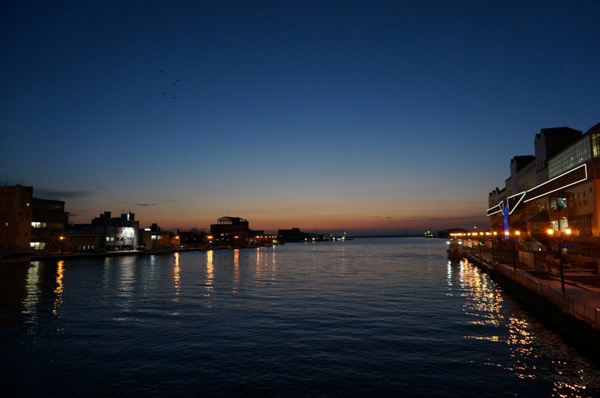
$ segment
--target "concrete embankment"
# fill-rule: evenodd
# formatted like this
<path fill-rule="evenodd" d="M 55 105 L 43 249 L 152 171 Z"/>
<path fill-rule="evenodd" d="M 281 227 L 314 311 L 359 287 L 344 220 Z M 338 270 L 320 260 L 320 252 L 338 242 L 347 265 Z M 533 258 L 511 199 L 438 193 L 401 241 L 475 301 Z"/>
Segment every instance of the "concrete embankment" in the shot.
<path fill-rule="evenodd" d="M 56 260 L 58 261 L 68 259 L 78 258 L 101 257 L 124 256 L 137 255 L 144 254 L 144 251 L 132 250 L 124 250 L 120 251 L 111 251 L 95 253 L 90 252 L 72 253 L 61 253 L 46 255 L 33 256 L 30 261 L 52 261 Z"/>
<path fill-rule="evenodd" d="M 468 260 L 484 270 L 510 294 L 539 318 L 549 323 L 561 332 L 567 338 L 575 344 L 585 349 L 596 360 L 600 360 L 600 294 L 600 288 L 591 284 L 585 285 L 571 275 L 565 275 L 565 290 L 563 294 L 560 277 L 547 271 L 531 269 L 527 267 L 492 262 L 492 259 L 485 255 L 478 255 L 474 253 L 469 253 L 465 255 Z"/>

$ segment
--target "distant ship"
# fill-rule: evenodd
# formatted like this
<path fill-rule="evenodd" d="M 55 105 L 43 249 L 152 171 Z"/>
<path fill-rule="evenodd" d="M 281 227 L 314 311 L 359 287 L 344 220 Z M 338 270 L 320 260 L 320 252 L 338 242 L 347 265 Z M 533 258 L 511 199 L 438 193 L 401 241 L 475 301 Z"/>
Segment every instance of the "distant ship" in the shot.
<path fill-rule="evenodd" d="M 434 237 L 433 233 L 429 230 L 427 230 L 424 235 L 426 239 L 427 238 L 430 239 L 434 238 Z"/>

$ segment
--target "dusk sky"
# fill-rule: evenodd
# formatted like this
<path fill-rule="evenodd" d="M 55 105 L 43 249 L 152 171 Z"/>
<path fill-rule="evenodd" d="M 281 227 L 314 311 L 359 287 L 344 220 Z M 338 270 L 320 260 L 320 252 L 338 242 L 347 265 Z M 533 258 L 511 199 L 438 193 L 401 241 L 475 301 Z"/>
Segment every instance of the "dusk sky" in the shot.
<path fill-rule="evenodd" d="M 296 227 L 309 231 L 345 230 L 360 233 L 403 233 L 459 227 L 489 228 L 485 213 L 489 191 L 504 186 L 512 156 L 532 154 L 535 135 L 543 128 L 568 126 L 585 132 L 600 121 L 600 2 L 596 0 L 558 1 L 143 1 L 9 1 L 0 4 L 0 75 L 2 91 L 0 111 L 0 185 L 33 185 L 35 197 L 63 200 L 73 222 L 86 223 L 106 210 L 118 216 L 123 210 L 134 212 L 142 227 L 155 223 L 164 228 L 207 228 L 225 214 L 249 219 L 251 228 L 269 230 Z"/>

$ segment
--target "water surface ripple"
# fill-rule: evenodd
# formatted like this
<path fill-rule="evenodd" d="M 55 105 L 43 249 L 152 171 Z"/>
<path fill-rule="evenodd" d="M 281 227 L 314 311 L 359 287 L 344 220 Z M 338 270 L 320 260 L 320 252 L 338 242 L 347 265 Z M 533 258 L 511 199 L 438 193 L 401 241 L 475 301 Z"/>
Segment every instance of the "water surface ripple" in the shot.
<path fill-rule="evenodd" d="M 7 266 L 0 268 L 0 354 L 5 388 L 19 396 L 170 396 L 178 394 L 197 396 L 354 396 L 383 395 L 443 397 L 588 397 L 600 395 L 600 369 L 511 300 L 488 276 L 472 266 L 449 263 L 445 257 L 445 241 L 414 238 L 389 238 L 303 244 L 290 244 L 272 248 L 178 253 L 161 256 L 76 259 L 54 262 L 36 262 L 26 266 Z"/>

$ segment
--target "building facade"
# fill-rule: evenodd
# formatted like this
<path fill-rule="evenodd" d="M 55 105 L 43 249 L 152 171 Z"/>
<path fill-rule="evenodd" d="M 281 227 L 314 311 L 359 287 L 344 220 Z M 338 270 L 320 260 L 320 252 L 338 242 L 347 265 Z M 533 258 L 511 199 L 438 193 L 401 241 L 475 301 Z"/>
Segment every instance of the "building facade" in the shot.
<path fill-rule="evenodd" d="M 31 239 L 33 208 L 33 187 L 18 186 L 6 186 L 0 187 L 0 255 L 24 252 L 29 252 Z"/>
<path fill-rule="evenodd" d="M 155 223 L 150 226 L 139 231 L 139 245 L 144 248 L 145 251 L 159 251 L 168 249 L 172 249 L 172 234 L 168 231 L 164 231 Z"/>
<path fill-rule="evenodd" d="M 61 251 L 63 248 L 65 216 L 64 208 L 65 204 L 64 201 L 33 198 L 33 215 L 31 225 L 32 233 L 31 244 L 31 248 L 36 251 Z"/>
<path fill-rule="evenodd" d="M 211 224 L 210 231 L 212 238 L 215 242 L 238 245 L 245 244 L 251 235 L 251 231 L 249 228 L 249 222 L 245 219 L 237 217 L 228 217 L 222 217 L 217 220 L 217 224 Z"/>
<path fill-rule="evenodd" d="M 535 137 L 535 156 L 516 157 L 511 160 L 511 173 L 503 189 L 496 188 L 488 196 L 489 206 L 488 213 L 491 231 L 501 236 L 515 236 L 518 230 L 531 250 L 548 242 L 548 229 L 555 232 L 556 237 L 572 231 L 571 240 L 583 244 L 600 244 L 600 219 L 599 215 L 600 195 L 600 124 L 596 124 L 585 133 L 569 128 L 542 129 Z"/>
<path fill-rule="evenodd" d="M 79 225 L 78 228 L 87 229 L 103 235 L 102 247 L 107 250 L 111 251 L 118 250 L 129 250 L 137 248 L 139 240 L 139 222 L 135 220 L 135 214 L 130 212 L 128 213 L 122 213 L 120 217 L 112 217 L 110 212 L 105 212 L 99 216 L 93 219 L 90 225 Z"/>
<path fill-rule="evenodd" d="M 88 230 L 76 229 L 71 229 L 66 231 L 65 231 L 61 237 L 61 245 L 60 250 L 66 252 L 97 252 L 101 251 L 103 240 L 103 235 Z"/>

